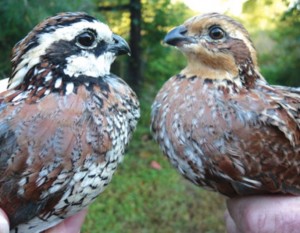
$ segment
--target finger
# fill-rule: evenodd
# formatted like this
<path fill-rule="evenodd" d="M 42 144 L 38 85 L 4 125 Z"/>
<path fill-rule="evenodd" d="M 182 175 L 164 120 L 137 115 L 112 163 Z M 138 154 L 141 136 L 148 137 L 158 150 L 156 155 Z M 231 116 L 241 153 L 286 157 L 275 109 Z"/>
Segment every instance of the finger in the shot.
<path fill-rule="evenodd" d="M 227 233 L 241 233 L 238 230 L 236 225 L 229 213 L 227 209 L 224 214 L 224 218 L 225 220 Z"/>
<path fill-rule="evenodd" d="M 0 233 L 9 233 L 9 223 L 8 218 L 4 211 L 1 208 L 0 211 Z"/>
<path fill-rule="evenodd" d="M 290 196 L 251 196 L 253 197 L 248 197 L 232 199 L 227 201 L 227 205 L 229 213 L 240 231 L 250 233 L 266 233 L 275 232 L 286 233 L 299 232 L 300 226 L 300 197 Z"/>
<path fill-rule="evenodd" d="M 62 222 L 53 228 L 50 229 L 45 232 L 46 233 L 79 233 L 82 225 L 84 221 L 85 217 L 87 213 L 87 210 L 85 209 L 74 215 L 66 219 Z"/>

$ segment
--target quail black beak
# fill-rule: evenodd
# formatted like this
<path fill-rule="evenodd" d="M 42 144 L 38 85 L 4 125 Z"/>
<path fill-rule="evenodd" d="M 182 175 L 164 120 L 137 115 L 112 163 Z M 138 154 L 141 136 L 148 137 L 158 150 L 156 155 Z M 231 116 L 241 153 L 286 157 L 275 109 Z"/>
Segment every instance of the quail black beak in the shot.
<path fill-rule="evenodd" d="M 176 27 L 169 32 L 168 33 L 165 37 L 163 41 L 163 43 L 170 45 L 179 47 L 183 45 L 184 44 L 193 43 L 194 41 L 191 37 L 187 36 L 186 35 L 187 31 L 188 31 L 186 27 L 183 25 L 179 25 L 181 26 Z"/>
<path fill-rule="evenodd" d="M 117 55 L 121 55 L 126 54 L 130 55 L 131 53 L 130 47 L 129 46 L 125 39 L 124 40 L 121 36 L 114 34 L 113 33 L 113 37 L 114 43 L 110 45 L 109 44 L 108 50 L 115 53 Z"/>

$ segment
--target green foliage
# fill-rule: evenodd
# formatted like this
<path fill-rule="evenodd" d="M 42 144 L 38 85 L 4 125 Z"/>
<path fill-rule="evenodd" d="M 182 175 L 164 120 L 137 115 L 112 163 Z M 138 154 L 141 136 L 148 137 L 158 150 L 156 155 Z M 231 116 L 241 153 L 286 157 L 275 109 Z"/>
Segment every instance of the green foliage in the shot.
<path fill-rule="evenodd" d="M 142 39 L 143 56 L 145 80 L 153 85 L 160 88 L 164 82 L 173 75 L 176 74 L 184 67 L 186 60 L 182 54 L 169 47 L 163 46 L 162 42 L 165 35 L 170 29 L 183 23 L 188 18 L 191 16 L 191 11 L 186 8 L 186 6 L 181 3 L 171 4 L 171 0 L 157 0 L 153 1 L 145 1 L 143 8 L 143 17 L 144 21 L 143 26 L 143 41 Z"/>
<path fill-rule="evenodd" d="M 280 18 L 278 23 L 277 30 L 272 31 L 272 36 L 277 43 L 274 50 L 274 54 L 273 67 L 265 68 L 264 72 L 274 72 L 269 76 L 274 77 L 275 82 L 278 83 L 293 86 L 300 86 L 300 81 L 299 77 L 300 69 L 300 30 L 296 30 L 300 27 L 300 3 L 298 0 L 298 3 L 288 9 Z"/>
<path fill-rule="evenodd" d="M 293 86 L 300 86 L 300 81 L 299 77 L 300 69 L 300 30 L 297 29 L 300 27 L 300 2 L 295 0 L 295 4 L 288 7 L 290 1 L 278 0 L 274 1 L 264 0 L 249 0 L 244 5 L 244 13 L 242 20 L 246 27 L 251 33 L 258 50 L 259 61 L 262 73 L 270 83 Z"/>

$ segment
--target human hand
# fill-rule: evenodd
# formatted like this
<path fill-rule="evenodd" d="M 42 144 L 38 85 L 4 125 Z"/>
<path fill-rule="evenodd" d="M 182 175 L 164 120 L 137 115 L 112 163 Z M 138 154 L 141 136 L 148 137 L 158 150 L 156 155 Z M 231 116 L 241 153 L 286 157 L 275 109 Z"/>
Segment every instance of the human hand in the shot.
<path fill-rule="evenodd" d="M 1 208 L 0 211 L 0 233 L 9 233 L 9 221 L 7 216 L 3 210 Z"/>
<path fill-rule="evenodd" d="M 300 233 L 300 197 L 292 196 L 250 196 L 248 197 L 235 198 L 227 200 L 227 207 L 228 209 L 225 213 L 226 228 L 228 233 Z"/>
<path fill-rule="evenodd" d="M 74 215 L 66 219 L 62 222 L 54 227 L 47 230 L 45 233 L 79 233 L 82 225 L 84 221 L 85 217 L 87 213 L 87 210 L 85 209 Z"/>
<path fill-rule="evenodd" d="M 45 233 L 79 233 L 85 217 L 87 213 L 87 210 L 83 210 L 73 216 L 69 217 L 59 224 L 45 231 Z M 9 233 L 9 223 L 8 218 L 2 209 L 0 209 L 0 233 Z"/>

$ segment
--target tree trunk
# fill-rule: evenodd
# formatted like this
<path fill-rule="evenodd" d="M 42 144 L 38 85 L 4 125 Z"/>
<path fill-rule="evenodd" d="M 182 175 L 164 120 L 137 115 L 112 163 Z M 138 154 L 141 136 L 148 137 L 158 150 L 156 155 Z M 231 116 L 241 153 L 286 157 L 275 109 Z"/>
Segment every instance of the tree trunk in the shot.
<path fill-rule="evenodd" d="M 129 43 L 131 50 L 131 58 L 129 59 L 128 70 L 128 78 L 126 79 L 128 83 L 133 89 L 137 93 L 139 92 L 140 86 L 143 80 L 141 69 L 141 63 L 142 65 L 141 58 L 142 58 L 141 53 L 141 21 L 142 23 L 141 10 L 142 6 L 141 4 L 141 0 L 130 0 L 129 4 L 110 6 L 102 6 L 98 7 L 98 11 L 115 11 L 130 10 L 130 39 Z"/>
<path fill-rule="evenodd" d="M 129 84 L 138 94 L 140 85 L 142 83 L 142 79 L 143 79 L 141 71 L 141 57 L 142 59 L 141 52 L 141 19 L 142 21 L 141 14 L 141 0 L 130 0 L 130 16 L 131 20 L 130 29 L 130 40 L 129 44 L 131 49 L 131 58 L 129 61 L 129 67 L 128 72 L 129 74 L 128 81 Z"/>

